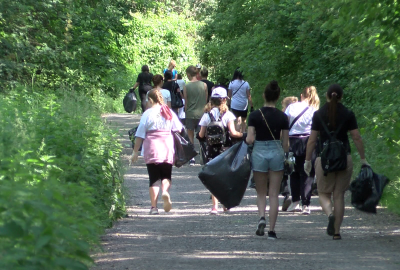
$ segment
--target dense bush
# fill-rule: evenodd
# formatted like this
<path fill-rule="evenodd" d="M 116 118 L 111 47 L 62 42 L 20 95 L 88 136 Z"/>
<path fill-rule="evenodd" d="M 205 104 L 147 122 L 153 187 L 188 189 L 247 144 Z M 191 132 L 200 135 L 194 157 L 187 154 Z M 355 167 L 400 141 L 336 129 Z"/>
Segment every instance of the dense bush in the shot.
<path fill-rule="evenodd" d="M 324 93 L 330 84 L 339 83 L 344 87 L 345 93 L 343 102 L 355 111 L 365 141 L 368 160 L 377 171 L 386 175 L 392 180 L 386 191 L 383 201 L 391 210 L 399 213 L 400 184 L 398 167 L 400 147 L 400 124 L 397 120 L 400 110 L 397 105 L 400 101 L 399 88 L 400 82 L 397 72 L 400 66 L 399 36 L 400 4 L 397 0 L 340 1 L 316 0 L 262 0 L 258 1 L 240 0 L 219 0 L 217 9 L 201 30 L 201 34 L 204 39 L 200 45 L 201 51 L 200 60 L 208 66 L 213 67 L 213 76 L 221 82 L 229 81 L 235 68 L 240 67 L 252 87 L 256 105 L 262 106 L 261 93 L 268 82 L 273 79 L 277 79 L 283 88 L 283 96 L 298 95 L 306 85 L 315 85 L 319 91 L 321 101 L 325 101 Z M 355 160 L 358 160 L 357 153 L 353 151 Z"/>
<path fill-rule="evenodd" d="M 99 112 L 93 102 L 84 96 L 70 91 L 42 95 L 19 88 L 19 92 L 0 100 L 0 269 L 87 269 L 86 264 L 90 262 L 89 252 L 91 245 L 96 243 L 103 228 L 110 225 L 112 221 L 124 214 L 124 199 L 121 190 L 122 177 L 120 174 L 121 166 L 119 157 L 121 150 L 117 134 L 108 128 L 99 116 Z"/>

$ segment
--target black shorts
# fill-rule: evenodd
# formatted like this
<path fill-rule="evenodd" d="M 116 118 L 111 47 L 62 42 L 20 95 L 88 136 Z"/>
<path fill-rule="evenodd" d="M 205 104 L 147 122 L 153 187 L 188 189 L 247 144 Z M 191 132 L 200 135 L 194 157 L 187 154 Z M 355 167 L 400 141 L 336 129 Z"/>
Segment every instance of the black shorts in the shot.
<path fill-rule="evenodd" d="M 231 108 L 231 112 L 235 115 L 236 118 L 240 117 L 245 118 L 247 118 L 248 111 L 246 110 L 236 110 Z"/>
<path fill-rule="evenodd" d="M 167 179 L 171 181 L 172 168 L 172 164 L 164 163 L 154 164 L 156 163 L 152 163 L 150 164 L 146 164 L 149 176 L 150 184 L 149 182 L 149 187 L 153 186 L 158 180 L 160 180 Z"/>

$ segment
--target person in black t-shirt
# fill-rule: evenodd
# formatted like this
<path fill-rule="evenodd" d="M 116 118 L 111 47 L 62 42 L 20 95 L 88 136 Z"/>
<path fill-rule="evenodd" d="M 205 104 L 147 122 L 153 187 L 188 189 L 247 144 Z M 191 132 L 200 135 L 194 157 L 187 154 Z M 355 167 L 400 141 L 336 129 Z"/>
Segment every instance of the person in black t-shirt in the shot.
<path fill-rule="evenodd" d="M 208 101 L 209 101 L 211 96 L 213 87 L 214 87 L 214 83 L 208 80 L 208 72 L 207 68 L 203 67 L 200 72 L 201 77 L 201 81 L 205 83 L 206 83 L 208 90 Z"/>
<path fill-rule="evenodd" d="M 173 93 L 177 93 L 183 98 L 182 94 L 181 96 L 181 91 L 177 82 L 172 78 L 173 76 L 172 72 L 169 70 L 167 70 L 164 74 L 164 83 L 162 87 L 162 88 L 170 91 L 171 95 L 171 97 Z M 180 108 L 174 108 L 173 106 L 172 110 L 178 115 L 178 109 Z"/>
<path fill-rule="evenodd" d="M 350 183 L 353 167 L 352 159 L 350 154 L 351 150 L 347 133 L 349 132 L 358 151 L 361 158 L 362 165 L 369 165 L 365 158 L 363 142 L 359 132 L 357 122 L 354 113 L 340 103 L 343 96 L 343 89 L 337 84 L 333 84 L 328 88 L 327 95 L 328 102 L 324 106 L 314 113 L 312 121 L 311 131 L 306 150 L 306 159 L 304 165 L 305 172 L 309 175 L 311 170 L 311 158 L 316 144 L 318 133 L 321 144 L 328 140 L 329 136 L 324 129 L 321 120 L 325 124 L 330 132 L 335 130 L 341 126 L 336 138 L 343 142 L 347 150 L 347 168 L 341 171 L 331 172 L 325 176 L 321 164 L 321 159 L 319 156 L 315 162 L 315 170 L 317 181 L 317 186 L 319 197 L 321 207 L 328 217 L 327 235 L 333 236 L 334 241 L 341 239 L 340 231 L 340 227 L 343 220 L 345 207 L 344 194 Z M 321 149 L 317 149 L 318 156 L 320 153 Z M 332 194 L 333 196 L 333 211 L 332 208 Z"/>
<path fill-rule="evenodd" d="M 151 90 L 153 88 L 151 84 L 152 78 L 153 78 L 153 74 L 149 72 L 149 69 L 147 65 L 143 65 L 141 70 L 143 71 L 138 75 L 135 85 L 133 86 L 134 90 L 138 85 L 139 87 L 139 94 L 141 101 L 142 114 L 146 109 L 146 96 L 147 92 Z"/>
<path fill-rule="evenodd" d="M 254 178 L 257 189 L 257 201 L 258 213 L 260 217 L 257 229 L 256 234 L 260 236 L 264 235 L 264 229 L 266 226 L 265 214 L 267 190 L 267 185 L 269 180 L 269 199 L 270 203 L 268 239 L 277 239 L 274 229 L 278 214 L 279 205 L 278 196 L 283 175 L 284 163 L 284 156 L 289 150 L 288 134 L 289 122 L 285 113 L 275 108 L 276 103 L 280 95 L 280 88 L 277 81 L 271 81 L 266 87 L 263 97 L 265 101 L 264 105 L 261 109 L 251 112 L 248 118 L 248 132 L 246 142 L 251 145 L 254 141 L 254 146 L 251 158 Z M 280 142 L 282 133 L 282 144 Z"/>

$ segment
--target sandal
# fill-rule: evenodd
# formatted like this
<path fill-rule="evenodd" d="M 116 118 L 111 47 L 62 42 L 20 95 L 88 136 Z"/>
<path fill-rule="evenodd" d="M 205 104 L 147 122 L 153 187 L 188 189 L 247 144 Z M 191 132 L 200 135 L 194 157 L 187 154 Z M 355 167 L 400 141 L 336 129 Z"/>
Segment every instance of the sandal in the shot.
<path fill-rule="evenodd" d="M 329 222 L 328 223 L 327 229 L 327 233 L 329 236 L 333 236 L 335 232 L 334 224 L 335 222 L 335 218 L 333 214 L 330 214 L 328 218 Z"/>
<path fill-rule="evenodd" d="M 342 239 L 340 234 L 334 234 L 333 236 L 333 240 L 341 240 Z"/>

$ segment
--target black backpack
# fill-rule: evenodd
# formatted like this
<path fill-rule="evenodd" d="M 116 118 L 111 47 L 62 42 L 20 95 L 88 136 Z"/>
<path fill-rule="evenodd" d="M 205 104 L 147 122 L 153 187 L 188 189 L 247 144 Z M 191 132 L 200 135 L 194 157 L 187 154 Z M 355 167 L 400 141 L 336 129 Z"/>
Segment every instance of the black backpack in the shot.
<path fill-rule="evenodd" d="M 333 172 L 345 170 L 347 167 L 347 151 L 345 146 L 343 142 L 337 139 L 336 137 L 338 133 L 347 119 L 347 115 L 343 120 L 334 132 L 330 132 L 324 122 L 319 113 L 318 115 L 321 121 L 321 123 L 325 131 L 330 138 L 321 145 L 321 140 L 319 140 L 320 147 L 320 151 L 321 165 L 324 172 L 324 176 L 327 176 L 328 173 Z"/>
<path fill-rule="evenodd" d="M 218 120 L 215 119 L 213 115 L 209 112 L 208 111 L 209 118 L 210 116 L 211 121 L 207 127 L 206 132 L 206 137 L 208 146 L 209 145 L 224 144 L 225 142 L 226 135 L 225 134 L 225 129 L 222 123 L 221 118 L 221 114 Z"/>

